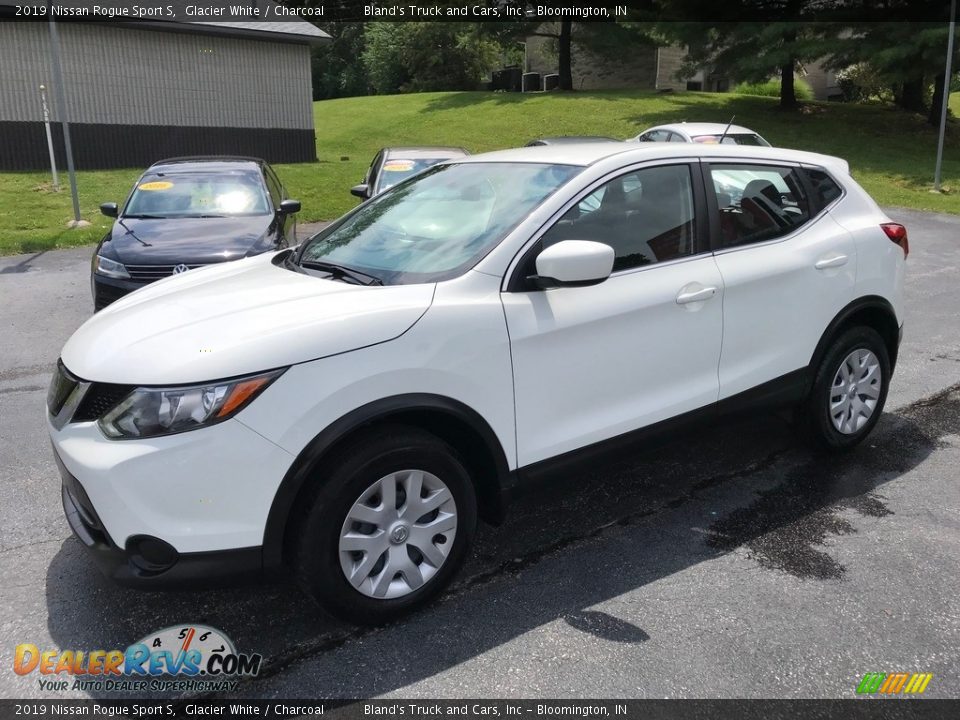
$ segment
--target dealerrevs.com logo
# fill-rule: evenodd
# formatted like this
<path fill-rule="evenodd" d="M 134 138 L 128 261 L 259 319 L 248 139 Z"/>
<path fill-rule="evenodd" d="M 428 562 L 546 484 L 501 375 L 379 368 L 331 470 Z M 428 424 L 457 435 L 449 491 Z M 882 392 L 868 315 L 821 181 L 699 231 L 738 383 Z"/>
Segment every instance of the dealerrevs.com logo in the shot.
<path fill-rule="evenodd" d="M 906 695 L 915 695 L 923 694 L 933 677 L 932 673 L 919 673 L 895 672 L 893 673 L 867 673 L 861 680 L 856 690 L 857 694 Z"/>
<path fill-rule="evenodd" d="M 51 691 L 75 690 L 88 691 L 142 692 L 147 690 L 185 692 L 234 690 L 241 676 L 253 677 L 259 673 L 262 661 L 262 655 L 238 653 L 232 641 L 221 631 L 205 625 L 182 625 L 169 627 L 145 637 L 123 650 L 41 650 L 37 645 L 28 643 L 17 645 L 14 655 L 14 672 L 22 676 L 38 675 L 37 680 L 41 689 Z"/>

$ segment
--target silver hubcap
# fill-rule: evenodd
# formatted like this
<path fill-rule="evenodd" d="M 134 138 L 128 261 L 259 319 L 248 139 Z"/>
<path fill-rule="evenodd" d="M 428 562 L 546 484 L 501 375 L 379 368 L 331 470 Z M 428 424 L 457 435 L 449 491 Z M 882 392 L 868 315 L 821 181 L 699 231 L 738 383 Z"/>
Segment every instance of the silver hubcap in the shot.
<path fill-rule="evenodd" d="M 854 434 L 866 424 L 875 411 L 879 400 L 882 384 L 881 371 L 878 359 L 872 352 L 866 349 L 858 349 L 853 351 L 844 359 L 836 373 L 830 392 L 830 416 L 835 429 L 844 434 Z"/>
<path fill-rule="evenodd" d="M 403 470 L 385 476 L 366 489 L 350 508 L 341 530 L 339 545 L 339 556 L 342 569 L 351 585 L 366 596 L 382 599 L 398 598 L 417 590 L 431 579 L 445 562 L 453 545 L 457 526 L 457 509 L 452 493 L 438 477 L 422 470 Z"/>

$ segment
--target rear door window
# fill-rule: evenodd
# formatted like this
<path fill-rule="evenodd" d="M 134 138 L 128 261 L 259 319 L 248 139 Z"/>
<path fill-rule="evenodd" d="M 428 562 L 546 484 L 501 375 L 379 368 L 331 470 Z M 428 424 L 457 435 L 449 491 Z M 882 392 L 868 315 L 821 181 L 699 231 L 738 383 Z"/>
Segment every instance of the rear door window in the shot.
<path fill-rule="evenodd" d="M 811 219 L 809 200 L 796 168 L 784 166 L 740 164 L 709 164 L 708 170 L 716 198 L 720 232 L 719 244 L 721 248 L 735 247 L 775 239 L 791 233 Z"/>
<path fill-rule="evenodd" d="M 640 136 L 639 141 L 642 142 L 664 142 L 668 140 L 669 131 L 663 130 L 652 130 Z"/>

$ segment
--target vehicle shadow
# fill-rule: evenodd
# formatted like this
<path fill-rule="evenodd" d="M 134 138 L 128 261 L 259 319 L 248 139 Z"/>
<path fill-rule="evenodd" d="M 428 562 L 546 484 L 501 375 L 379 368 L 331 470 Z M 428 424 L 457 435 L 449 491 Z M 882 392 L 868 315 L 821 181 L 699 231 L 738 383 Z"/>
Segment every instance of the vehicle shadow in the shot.
<path fill-rule="evenodd" d="M 641 451 L 631 460 L 595 467 L 591 472 L 517 501 L 501 528 L 481 527 L 474 551 L 457 584 L 434 606 L 389 626 L 374 630 L 351 627 L 329 617 L 290 585 L 276 584 L 202 592 L 142 593 L 119 588 L 103 579 L 74 538 L 65 541 L 51 562 L 45 583 L 50 635 L 61 649 L 122 649 L 150 632 L 179 623 L 204 623 L 220 629 L 233 639 L 240 652 L 261 652 L 266 662 L 260 677 L 241 686 L 235 695 L 257 697 L 296 669 L 310 665 L 309 681 L 282 688 L 283 697 L 370 697 L 401 688 L 441 672 L 543 625 L 560 619 L 572 631 L 619 643 L 643 643 L 650 638 L 643 626 L 591 607 L 744 546 L 762 567 L 820 581 L 832 582 L 846 571 L 822 546 L 826 535 L 851 532 L 849 511 L 878 517 L 890 512 L 876 490 L 922 463 L 944 435 L 960 432 L 960 398 L 948 391 L 883 417 L 866 444 L 843 456 L 815 453 L 798 444 L 790 424 L 772 415 L 722 423 Z M 529 578 L 538 563 L 551 561 L 565 569 L 547 587 Z M 559 560 L 581 548 L 589 549 L 589 569 L 569 567 Z M 410 661 L 410 647 L 431 648 Z M 644 608 L 635 608 L 631 621 L 643 616 Z"/>

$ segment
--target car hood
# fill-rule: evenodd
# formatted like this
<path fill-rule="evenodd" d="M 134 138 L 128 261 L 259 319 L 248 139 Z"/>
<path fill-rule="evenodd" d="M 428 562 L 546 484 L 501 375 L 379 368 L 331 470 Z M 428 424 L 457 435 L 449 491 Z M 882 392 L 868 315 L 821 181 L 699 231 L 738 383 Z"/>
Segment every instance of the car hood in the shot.
<path fill-rule="evenodd" d="M 118 261 L 125 264 L 204 264 L 243 257 L 267 231 L 271 220 L 270 216 L 252 216 L 254 217 L 148 219 L 122 218 L 122 223 L 114 222 L 108 246 Z"/>
<path fill-rule="evenodd" d="M 435 285 L 359 286 L 298 273 L 274 264 L 275 252 L 239 261 L 206 267 L 161 280 L 123 298 L 93 316 L 73 334 L 61 352 L 63 363 L 74 375 L 89 381 L 138 385 L 184 384 L 225 378 L 282 367 L 389 341 L 404 333 L 425 313 L 432 301 Z"/>

